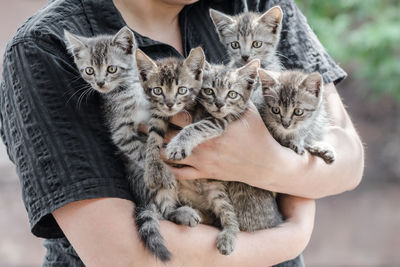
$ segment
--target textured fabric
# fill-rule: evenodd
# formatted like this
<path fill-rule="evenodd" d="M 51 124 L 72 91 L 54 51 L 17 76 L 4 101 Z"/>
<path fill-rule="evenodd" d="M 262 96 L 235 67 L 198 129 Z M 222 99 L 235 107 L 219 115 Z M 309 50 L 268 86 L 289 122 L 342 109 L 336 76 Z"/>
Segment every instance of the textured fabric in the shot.
<path fill-rule="evenodd" d="M 50 2 L 23 25 L 8 44 L 4 57 L 4 68 L 0 91 L 0 132 L 10 158 L 15 164 L 20 180 L 23 200 L 28 214 L 32 232 L 37 236 L 47 238 L 60 238 L 64 236 L 51 214 L 56 209 L 70 202 L 84 199 L 104 197 L 113 197 L 132 199 L 124 174 L 123 166 L 116 153 L 116 148 L 112 143 L 100 112 L 101 100 L 97 94 L 86 95 L 84 88 L 88 86 L 81 78 L 71 56 L 67 52 L 63 39 L 63 28 L 80 35 L 89 36 L 100 34 L 115 34 L 125 23 L 111 0 L 58 0 Z M 292 0 L 279 0 L 262 1 L 257 5 L 249 0 L 249 9 L 263 11 L 277 4 L 282 7 L 284 14 L 282 37 L 279 49 L 282 61 L 286 68 L 300 68 L 306 71 L 320 71 L 326 82 L 338 82 L 346 76 L 343 70 L 334 63 L 310 29 L 304 17 Z M 219 41 L 208 13 L 210 7 L 232 15 L 243 10 L 243 1 L 220 0 L 216 1 L 203 0 L 185 8 L 180 15 L 180 24 L 184 53 L 186 57 L 191 48 L 201 45 L 205 49 L 207 60 L 217 64 L 226 60 L 226 51 Z M 137 41 L 141 49 L 152 57 L 181 56 L 174 48 L 143 36 L 137 35 Z"/>

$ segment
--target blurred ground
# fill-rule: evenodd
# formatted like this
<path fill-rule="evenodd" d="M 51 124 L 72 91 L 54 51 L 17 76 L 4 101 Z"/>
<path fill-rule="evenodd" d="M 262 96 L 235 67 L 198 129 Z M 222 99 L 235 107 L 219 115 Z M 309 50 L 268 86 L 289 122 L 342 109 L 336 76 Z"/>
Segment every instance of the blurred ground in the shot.
<path fill-rule="evenodd" d="M 373 100 L 368 100 L 367 94 L 360 83 L 349 79 L 340 85 L 339 91 L 366 146 L 366 169 L 363 181 L 356 190 L 332 197 L 325 198 L 317 201 L 317 213 L 314 232 L 309 245 L 304 253 L 307 266 L 400 266 L 400 164 L 400 108 L 391 97 L 383 97 Z M 39 266 L 44 254 L 41 240 L 36 238 L 30 233 L 26 213 L 22 203 L 18 179 L 13 165 L 8 160 L 3 143 L 0 147 L 0 267 L 17 267 Z M 0 0 L 0 59 L 3 53 L 6 41 L 12 36 L 18 26 L 31 14 L 47 1 L 41 0 L 16 0 L 12 1 Z"/>

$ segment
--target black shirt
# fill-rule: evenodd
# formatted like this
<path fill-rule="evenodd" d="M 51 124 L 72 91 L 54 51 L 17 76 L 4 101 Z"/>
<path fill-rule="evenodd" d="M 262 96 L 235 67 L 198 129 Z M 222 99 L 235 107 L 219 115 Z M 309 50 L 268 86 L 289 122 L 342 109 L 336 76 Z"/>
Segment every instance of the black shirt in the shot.
<path fill-rule="evenodd" d="M 132 200 L 124 174 L 122 162 L 116 155 L 116 148 L 112 143 L 100 111 L 101 102 L 98 95 L 83 95 L 86 84 L 81 78 L 71 55 L 67 52 L 63 38 L 63 29 L 79 35 L 90 36 L 101 34 L 114 34 L 126 24 L 111 0 L 59 0 L 50 2 L 27 21 L 8 44 L 4 57 L 3 79 L 1 83 L 0 104 L 1 137 L 6 145 L 10 159 L 15 163 L 22 188 L 23 200 L 29 216 L 32 233 L 39 237 L 50 238 L 58 238 L 64 235 L 51 214 L 56 209 L 70 202 L 85 199 L 105 197 L 116 197 Z M 250 9 L 264 11 L 275 5 L 280 5 L 284 13 L 283 27 L 279 51 L 282 62 L 287 69 L 299 68 L 309 72 L 318 71 L 323 75 L 325 82 L 338 82 L 346 76 L 345 72 L 334 63 L 308 26 L 305 18 L 292 0 L 261 0 L 258 7 L 249 0 Z M 179 20 L 181 31 L 184 56 L 194 47 L 202 46 L 209 61 L 219 63 L 224 61 L 226 53 L 225 48 L 221 45 L 208 13 L 210 7 L 229 14 L 235 14 L 241 12 L 243 8 L 242 1 L 216 0 L 203 0 L 187 7 L 181 11 Z M 136 34 L 138 45 L 144 52 L 154 58 L 180 55 L 173 47 Z"/>

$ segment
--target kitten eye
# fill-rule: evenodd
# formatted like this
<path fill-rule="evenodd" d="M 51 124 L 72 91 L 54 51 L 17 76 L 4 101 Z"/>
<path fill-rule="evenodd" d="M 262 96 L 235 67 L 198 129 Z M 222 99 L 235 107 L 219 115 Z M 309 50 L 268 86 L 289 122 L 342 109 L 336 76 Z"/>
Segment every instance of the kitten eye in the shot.
<path fill-rule="evenodd" d="M 156 95 L 161 95 L 162 93 L 162 89 L 160 87 L 157 87 L 153 88 L 153 94 Z"/>
<path fill-rule="evenodd" d="M 205 94 L 208 95 L 213 95 L 214 93 L 214 91 L 210 88 L 205 88 L 204 91 Z"/>
<path fill-rule="evenodd" d="M 179 87 L 178 90 L 178 94 L 183 95 L 187 93 L 188 89 L 185 87 Z"/>
<path fill-rule="evenodd" d="M 240 46 L 239 42 L 235 41 L 233 42 L 231 42 L 231 46 L 233 49 L 237 49 L 241 47 Z"/>
<path fill-rule="evenodd" d="M 233 99 L 237 98 L 238 94 L 237 92 L 233 91 L 229 91 L 228 93 L 228 97 L 232 99 Z"/>
<path fill-rule="evenodd" d="M 85 70 L 86 74 L 89 75 L 93 75 L 94 73 L 94 69 L 91 67 L 86 67 Z"/>
<path fill-rule="evenodd" d="M 297 116 L 300 116 L 304 114 L 304 110 L 297 108 L 295 108 L 293 114 Z"/>
<path fill-rule="evenodd" d="M 261 47 L 263 43 L 260 41 L 253 41 L 252 46 L 252 47 L 256 48 L 260 48 Z"/>
<path fill-rule="evenodd" d="M 279 114 L 280 112 L 280 108 L 276 107 L 272 107 L 271 110 L 274 114 Z"/>
<path fill-rule="evenodd" d="M 117 66 L 111 65 L 107 67 L 107 72 L 113 74 L 111 73 L 115 73 L 117 70 Z"/>

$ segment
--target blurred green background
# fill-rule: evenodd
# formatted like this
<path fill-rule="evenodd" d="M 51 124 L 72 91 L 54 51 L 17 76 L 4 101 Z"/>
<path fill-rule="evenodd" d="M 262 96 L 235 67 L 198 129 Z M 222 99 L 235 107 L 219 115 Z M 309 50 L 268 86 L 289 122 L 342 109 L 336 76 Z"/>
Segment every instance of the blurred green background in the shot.
<path fill-rule="evenodd" d="M 400 5 L 398 0 L 338 0 L 334 1 L 308 0 L 296 0 L 299 6 L 305 14 L 312 28 L 331 56 L 348 68 L 357 79 L 363 80 L 371 96 L 377 97 L 383 94 L 388 94 L 400 101 Z"/>

